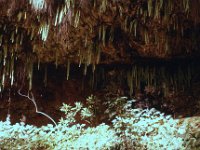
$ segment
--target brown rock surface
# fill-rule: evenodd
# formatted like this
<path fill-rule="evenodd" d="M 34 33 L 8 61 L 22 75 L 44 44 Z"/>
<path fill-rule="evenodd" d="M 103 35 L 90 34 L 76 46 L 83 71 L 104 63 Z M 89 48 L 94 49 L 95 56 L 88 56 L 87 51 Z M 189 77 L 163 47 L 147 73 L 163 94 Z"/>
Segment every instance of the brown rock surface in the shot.
<path fill-rule="evenodd" d="M 53 62 L 65 64 L 69 58 L 72 62 L 92 64 L 120 62 L 121 63 L 130 63 L 134 57 L 172 58 L 175 57 L 190 57 L 199 55 L 200 39 L 198 32 L 200 31 L 200 13 L 199 8 L 200 4 L 199 0 L 171 0 L 167 1 L 161 0 L 149 0 L 151 1 L 138 0 L 134 1 L 130 0 L 123 1 L 113 0 L 94 0 L 90 1 L 86 0 L 79 0 L 74 2 L 73 0 L 64 1 L 48 0 L 41 0 L 37 2 L 25 0 L 18 1 L 16 0 L 0 0 L 0 27 L 2 42 L 1 50 L 8 44 L 9 50 L 14 49 L 18 57 L 24 59 L 24 53 L 31 52 L 35 58 L 43 62 Z M 22 39 L 21 44 L 19 39 Z"/>

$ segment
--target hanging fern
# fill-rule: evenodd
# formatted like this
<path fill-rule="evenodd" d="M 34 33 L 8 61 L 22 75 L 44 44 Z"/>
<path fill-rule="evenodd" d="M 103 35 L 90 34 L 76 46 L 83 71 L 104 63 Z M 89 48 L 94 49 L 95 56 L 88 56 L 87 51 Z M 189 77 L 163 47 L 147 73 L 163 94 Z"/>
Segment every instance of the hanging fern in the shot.
<path fill-rule="evenodd" d="M 45 23 L 44 23 L 40 26 L 39 33 L 40 35 L 41 33 L 41 37 L 43 41 L 46 41 L 48 36 L 50 25 Z"/>
<path fill-rule="evenodd" d="M 35 10 L 41 10 L 46 7 L 46 3 L 45 0 L 29 0 L 29 2 Z"/>

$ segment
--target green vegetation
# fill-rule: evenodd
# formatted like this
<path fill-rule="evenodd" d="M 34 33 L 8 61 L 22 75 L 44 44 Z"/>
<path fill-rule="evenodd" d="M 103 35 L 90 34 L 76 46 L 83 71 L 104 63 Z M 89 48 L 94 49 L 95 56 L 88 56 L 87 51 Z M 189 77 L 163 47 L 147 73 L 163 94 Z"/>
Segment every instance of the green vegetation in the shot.
<path fill-rule="evenodd" d="M 167 116 L 154 109 L 131 109 L 132 100 L 127 102 L 126 97 L 118 98 L 117 103 L 107 104 L 106 112 L 113 112 L 114 108 L 120 107 L 121 111 L 115 111 L 111 124 L 102 123 L 96 126 L 92 126 L 92 121 L 95 120 L 95 112 L 99 111 L 92 109 L 95 104 L 95 98 L 93 95 L 87 99 L 87 104 L 91 107 L 84 107 L 82 103 L 76 102 L 74 107 L 64 103 L 60 110 L 65 113 L 65 117 L 60 119 L 60 120 L 56 126 L 49 124 L 47 126 L 43 126 L 39 128 L 31 125 L 26 125 L 23 123 L 19 123 L 12 125 L 11 124 L 8 116 L 5 122 L 0 121 L 0 145 L 1 149 L 46 149 L 52 150 L 71 149 L 87 149 L 91 150 L 106 149 L 121 149 L 119 150 L 128 149 L 147 149 L 149 150 L 158 149 L 162 150 L 167 149 L 172 149 L 174 150 L 179 149 L 183 150 L 186 149 L 190 149 L 199 141 L 197 140 L 200 132 L 195 134 L 196 136 L 192 137 L 188 123 L 180 120 L 174 120 L 171 116 Z M 81 115 L 82 120 L 86 122 L 86 124 L 77 122 L 76 117 Z"/>

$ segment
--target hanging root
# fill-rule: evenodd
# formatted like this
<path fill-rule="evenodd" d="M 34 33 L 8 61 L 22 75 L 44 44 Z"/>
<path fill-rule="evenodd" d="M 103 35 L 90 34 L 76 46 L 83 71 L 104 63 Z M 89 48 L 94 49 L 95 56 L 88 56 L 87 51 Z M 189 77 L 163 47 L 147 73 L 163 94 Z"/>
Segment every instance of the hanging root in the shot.
<path fill-rule="evenodd" d="M 19 95 L 23 97 L 27 98 L 32 101 L 35 107 L 35 112 L 44 116 L 51 120 L 54 124 L 56 127 L 57 125 L 57 124 L 50 116 L 43 112 L 39 111 L 37 105 L 35 101 L 35 99 L 32 92 L 29 93 L 28 91 L 28 95 L 25 95 L 21 93 L 21 89 L 19 89 L 18 92 Z M 31 98 L 30 96 L 31 94 Z"/>

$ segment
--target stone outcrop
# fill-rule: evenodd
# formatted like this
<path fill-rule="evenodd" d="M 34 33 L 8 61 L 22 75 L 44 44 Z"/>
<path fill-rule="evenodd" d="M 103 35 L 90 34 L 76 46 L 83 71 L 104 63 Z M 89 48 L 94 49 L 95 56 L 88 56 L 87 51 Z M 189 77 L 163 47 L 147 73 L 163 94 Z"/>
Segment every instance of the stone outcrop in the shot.
<path fill-rule="evenodd" d="M 71 62 L 84 64 L 113 63 L 117 62 L 130 64 L 135 57 L 142 57 L 163 58 L 165 59 L 177 57 L 195 57 L 199 55 L 200 39 L 198 32 L 200 31 L 200 10 L 199 12 L 200 0 L 195 0 L 191 1 L 187 0 L 148 0 L 150 1 L 138 0 L 134 1 L 130 0 L 123 1 L 115 0 L 79 0 L 75 1 L 71 0 L 60 1 L 52 0 L 21 0 L 20 2 L 16 0 L 1 0 L 0 5 L 1 9 L 0 14 L 0 42 L 2 51 L 6 51 L 6 47 L 11 54 L 13 50 L 19 58 L 25 59 L 27 53 L 31 53 L 31 57 L 34 57 L 35 61 L 48 62 L 54 62 L 60 64 L 66 64 L 69 59 Z"/>

